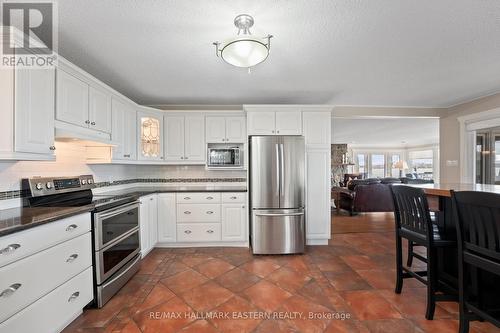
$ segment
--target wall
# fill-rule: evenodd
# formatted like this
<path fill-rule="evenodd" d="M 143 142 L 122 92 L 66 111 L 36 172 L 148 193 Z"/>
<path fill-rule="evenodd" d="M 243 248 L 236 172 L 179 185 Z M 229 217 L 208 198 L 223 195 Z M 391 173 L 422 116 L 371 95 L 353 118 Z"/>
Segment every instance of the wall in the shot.
<path fill-rule="evenodd" d="M 440 153 L 441 167 L 440 178 L 442 183 L 460 183 L 460 131 L 458 117 L 490 110 L 500 107 L 500 93 L 485 97 L 449 108 L 445 116 L 440 119 Z M 458 165 L 450 165 L 449 161 L 456 161 Z"/>
<path fill-rule="evenodd" d="M 57 157 L 56 161 L 38 162 L 40 161 L 23 161 L 19 162 L 3 161 L 0 162 L 0 191 L 14 191 L 20 189 L 20 182 L 21 178 L 27 178 L 37 176 L 71 176 L 85 174 L 93 174 L 96 182 L 121 180 L 141 178 L 246 178 L 246 171 L 211 171 L 205 170 L 205 166 L 183 166 L 131 165 L 87 165 L 85 162 L 85 148 L 75 143 L 60 142 L 56 142 L 56 147 Z"/>

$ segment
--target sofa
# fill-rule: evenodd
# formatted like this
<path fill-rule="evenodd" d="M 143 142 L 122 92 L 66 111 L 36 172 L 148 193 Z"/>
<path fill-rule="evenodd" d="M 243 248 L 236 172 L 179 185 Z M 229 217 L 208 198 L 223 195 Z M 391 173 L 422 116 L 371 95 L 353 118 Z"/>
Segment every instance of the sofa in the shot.
<path fill-rule="evenodd" d="M 339 208 L 347 211 L 352 215 L 362 212 L 393 212 L 394 210 L 392 195 L 389 186 L 392 184 L 402 183 L 399 178 L 369 178 L 360 180 L 356 179 L 349 182 L 346 188 L 341 191 L 338 196 L 338 201 L 334 204 Z"/>

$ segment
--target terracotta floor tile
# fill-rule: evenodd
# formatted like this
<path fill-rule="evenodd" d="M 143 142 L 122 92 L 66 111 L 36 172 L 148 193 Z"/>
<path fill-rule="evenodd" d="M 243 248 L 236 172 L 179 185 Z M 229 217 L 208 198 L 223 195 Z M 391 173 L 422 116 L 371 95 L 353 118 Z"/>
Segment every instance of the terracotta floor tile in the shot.
<path fill-rule="evenodd" d="M 318 269 L 324 272 L 326 271 L 333 272 L 341 272 L 351 270 L 351 268 L 343 261 L 339 258 L 335 258 L 337 259 L 331 259 L 323 260 L 319 262 L 316 262 L 316 267 L 317 265 Z"/>
<path fill-rule="evenodd" d="M 331 320 L 326 316 L 330 315 L 332 311 L 320 305 L 316 304 L 301 296 L 292 296 L 284 302 L 284 303 L 279 309 L 279 311 L 284 311 L 290 313 L 301 313 L 302 315 L 295 318 L 286 320 L 289 324 L 301 332 L 309 332 L 313 333 L 317 332 L 319 333 L 324 331 L 328 326 Z M 310 315 L 315 315 L 314 319 L 309 318 Z"/>
<path fill-rule="evenodd" d="M 258 282 L 260 278 L 253 274 L 249 273 L 249 272 L 239 268 L 234 269 L 229 271 L 219 276 L 215 279 L 220 285 L 234 292 L 239 292 L 253 285 Z"/>
<path fill-rule="evenodd" d="M 389 319 L 398 319 L 402 318 L 401 314 L 396 309 L 393 305 L 392 305 L 376 291 L 348 291 L 341 294 L 346 301 L 358 319 L 362 320 Z"/>
<path fill-rule="evenodd" d="M 255 259 L 253 260 L 248 262 L 241 266 L 241 268 L 260 277 L 265 277 L 271 273 L 281 267 L 273 261 L 269 260 L 261 259 Z"/>
<path fill-rule="evenodd" d="M 142 333 L 134 321 L 130 320 L 121 330 L 120 333 Z"/>
<path fill-rule="evenodd" d="M 199 272 L 211 279 L 223 274 L 224 273 L 233 269 L 235 266 L 232 265 L 220 259 L 211 259 L 193 268 Z"/>
<path fill-rule="evenodd" d="M 280 288 L 274 284 L 267 281 L 263 280 L 243 291 L 243 295 L 248 298 L 250 302 L 254 304 L 260 308 L 267 311 L 272 311 L 279 307 L 285 300 L 291 296 L 292 294 Z"/>
<path fill-rule="evenodd" d="M 308 267 L 306 263 L 305 262 L 305 258 L 304 258 L 301 256 L 293 256 L 295 257 L 291 257 L 286 264 L 286 268 L 287 267 L 294 270 L 298 272 L 306 272 L 308 271 Z"/>
<path fill-rule="evenodd" d="M 172 260 L 164 270 L 162 276 L 165 277 L 173 276 L 174 275 L 187 270 L 189 269 L 189 266 L 179 261 L 175 260 L 173 262 Z"/>
<path fill-rule="evenodd" d="M 160 304 L 174 297 L 176 295 L 172 291 L 162 284 L 158 282 L 155 286 L 147 296 L 143 302 L 136 302 L 135 313 L 132 314 L 144 311 Z"/>
<path fill-rule="evenodd" d="M 236 314 L 247 312 L 245 313 L 249 313 L 258 311 L 258 309 L 247 301 L 239 296 L 235 296 L 215 309 L 215 311 L 222 313 L 228 313 L 230 318 L 222 318 L 210 319 L 209 321 L 214 324 L 216 328 L 223 332 L 232 332 L 245 333 L 253 331 L 259 324 L 262 320 L 257 318 L 241 319 L 237 317 L 233 317 L 231 313 L 236 312 Z"/>
<path fill-rule="evenodd" d="M 253 256 L 250 254 L 230 253 L 228 254 L 223 252 L 222 254 L 217 255 L 217 257 L 222 259 L 231 264 L 234 266 L 239 266 L 251 260 L 253 260 Z"/>
<path fill-rule="evenodd" d="M 135 316 L 134 315 L 134 320 L 137 324 L 137 325 L 143 333 L 156 333 L 160 332 L 165 333 L 176 332 L 194 320 L 191 316 L 187 315 L 193 311 L 183 300 L 178 297 L 174 297 L 168 301 L 147 311 L 142 312 Z M 173 317 L 174 314 L 180 317 Z"/>
<path fill-rule="evenodd" d="M 301 333 L 298 330 L 282 320 L 265 320 L 251 333 L 275 333 L 273 332 L 280 333 Z"/>
<path fill-rule="evenodd" d="M 405 319 L 384 319 L 380 320 L 372 320 L 364 321 L 363 323 L 369 330 L 369 332 L 378 333 L 424 333 L 420 329 L 416 327 L 412 321 Z M 437 332 L 441 333 L 442 332 L 436 331 Z"/>
<path fill-rule="evenodd" d="M 188 256 L 182 258 L 181 261 L 184 264 L 190 267 L 193 267 L 206 262 L 211 259 L 213 259 L 213 257 L 208 255 L 198 254 L 194 255 Z"/>
<path fill-rule="evenodd" d="M 327 293 L 324 288 L 321 287 L 315 280 L 311 280 L 304 285 L 301 289 L 297 291 L 297 295 L 298 294 L 310 300 L 315 303 L 326 307 L 332 310 L 335 310 L 335 307 L 330 300 Z"/>
<path fill-rule="evenodd" d="M 219 332 L 214 326 L 205 320 L 198 320 L 190 324 L 179 331 L 179 333 L 215 333 Z"/>
<path fill-rule="evenodd" d="M 370 331 L 366 328 L 364 324 L 360 322 L 355 320 L 350 319 L 348 320 L 332 320 L 330 324 L 323 333 L 370 333 Z M 383 331 L 379 333 L 384 333 Z"/>
<path fill-rule="evenodd" d="M 335 289 L 339 291 L 352 290 L 367 290 L 372 288 L 362 277 L 353 270 L 337 272 L 325 272 L 324 275 L 330 282 Z"/>
<path fill-rule="evenodd" d="M 353 269 L 356 270 L 374 270 L 378 268 L 379 268 L 378 263 L 374 261 L 367 255 L 352 255 L 348 256 L 341 256 L 340 258 L 348 265 Z"/>
<path fill-rule="evenodd" d="M 201 274 L 195 271 L 190 269 L 191 270 L 184 271 L 175 275 L 161 280 L 162 283 L 175 293 L 179 294 L 185 291 L 193 288 L 207 281 L 207 278 Z"/>
<path fill-rule="evenodd" d="M 268 275 L 265 279 L 273 282 L 280 287 L 290 292 L 295 292 L 304 286 L 304 284 L 310 281 L 311 277 L 304 272 L 300 273 L 296 271 L 286 267 L 282 267 Z"/>
<path fill-rule="evenodd" d="M 356 273 L 360 275 L 368 284 L 374 288 L 379 289 L 391 289 L 395 288 L 396 276 L 396 270 L 357 270 Z"/>
<path fill-rule="evenodd" d="M 194 309 L 198 311 L 207 311 L 214 308 L 223 303 L 229 299 L 234 295 L 231 291 L 220 286 L 216 283 L 212 281 L 208 281 L 208 282 L 200 285 L 179 295 L 185 300 L 185 302 L 189 305 Z"/>

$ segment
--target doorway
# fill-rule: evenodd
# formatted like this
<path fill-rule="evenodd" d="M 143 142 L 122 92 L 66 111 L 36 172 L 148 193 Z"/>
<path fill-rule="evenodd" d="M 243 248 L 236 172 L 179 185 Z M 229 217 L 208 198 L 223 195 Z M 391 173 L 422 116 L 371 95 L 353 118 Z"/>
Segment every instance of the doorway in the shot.
<path fill-rule="evenodd" d="M 476 170 L 475 179 L 477 184 L 485 184 L 500 185 L 500 127 L 495 128 L 480 130 L 476 132 L 476 142 L 475 165 L 476 163 L 475 172 Z"/>

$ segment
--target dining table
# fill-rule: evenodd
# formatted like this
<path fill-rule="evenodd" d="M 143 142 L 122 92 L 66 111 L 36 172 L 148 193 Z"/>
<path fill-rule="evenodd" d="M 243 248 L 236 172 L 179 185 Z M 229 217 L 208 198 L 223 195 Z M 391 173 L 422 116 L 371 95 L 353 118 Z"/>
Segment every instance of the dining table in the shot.
<path fill-rule="evenodd" d="M 500 194 L 500 185 L 478 184 L 450 183 L 435 183 L 433 184 L 420 184 L 408 185 L 413 187 L 422 188 L 426 194 L 429 205 L 429 210 L 435 214 L 438 227 L 441 235 L 444 239 L 457 240 L 456 220 L 454 215 L 451 197 L 451 191 L 466 191 L 487 192 Z M 442 248 L 438 249 L 438 280 L 454 289 L 458 289 L 458 251 L 456 247 L 454 248 Z"/>

